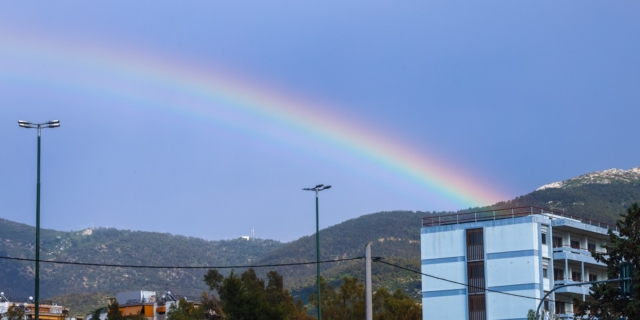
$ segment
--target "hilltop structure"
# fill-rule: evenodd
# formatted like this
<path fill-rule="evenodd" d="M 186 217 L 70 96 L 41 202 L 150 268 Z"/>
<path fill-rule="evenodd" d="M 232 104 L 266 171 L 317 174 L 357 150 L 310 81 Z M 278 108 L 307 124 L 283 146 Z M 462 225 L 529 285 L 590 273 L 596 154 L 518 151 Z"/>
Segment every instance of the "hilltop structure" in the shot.
<path fill-rule="evenodd" d="M 606 252 L 607 229 L 618 230 L 615 226 L 534 207 L 518 207 L 508 209 L 425 217 L 421 231 L 421 244 L 422 272 L 442 279 L 423 276 L 422 285 L 423 319 L 466 319 L 471 320 L 524 319 L 529 309 L 535 310 L 543 296 L 553 288 L 565 284 L 607 279 L 606 264 L 595 261 L 590 252 Z M 575 298 L 584 301 L 589 293 L 589 285 L 562 288 L 552 293 L 543 306 L 547 312 L 556 314 L 562 319 L 572 319 L 576 310 L 571 301 Z"/>

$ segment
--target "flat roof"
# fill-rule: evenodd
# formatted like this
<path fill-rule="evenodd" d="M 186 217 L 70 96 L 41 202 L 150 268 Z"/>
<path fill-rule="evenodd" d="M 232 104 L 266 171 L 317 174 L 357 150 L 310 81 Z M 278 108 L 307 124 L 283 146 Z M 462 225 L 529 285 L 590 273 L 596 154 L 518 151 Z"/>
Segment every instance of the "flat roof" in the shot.
<path fill-rule="evenodd" d="M 534 206 L 523 206 L 471 212 L 469 212 L 441 215 L 433 215 L 422 218 L 422 226 L 427 227 L 466 223 L 515 218 L 533 215 L 541 215 L 553 220 L 557 219 L 570 220 L 606 229 L 610 229 L 615 231 L 619 231 L 616 225 L 606 223 L 591 219 L 571 215 L 561 212 Z"/>

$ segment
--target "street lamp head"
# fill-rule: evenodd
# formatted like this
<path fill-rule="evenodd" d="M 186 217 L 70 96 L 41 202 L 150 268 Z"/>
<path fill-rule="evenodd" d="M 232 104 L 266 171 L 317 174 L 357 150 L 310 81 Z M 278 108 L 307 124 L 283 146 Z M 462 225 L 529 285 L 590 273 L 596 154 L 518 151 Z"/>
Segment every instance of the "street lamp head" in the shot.
<path fill-rule="evenodd" d="M 303 190 L 307 191 L 311 191 L 314 189 L 308 188 L 303 188 Z"/>
<path fill-rule="evenodd" d="M 316 185 L 315 188 L 316 189 L 321 188 L 325 185 L 321 184 L 318 184 L 320 185 Z"/>
<path fill-rule="evenodd" d="M 332 187 L 329 185 L 327 186 L 326 186 L 322 189 L 321 190 L 331 189 L 330 188 Z"/>
<path fill-rule="evenodd" d="M 59 124 L 59 120 L 52 120 L 46 123 L 49 124 L 51 125 L 54 124 Z"/>
<path fill-rule="evenodd" d="M 50 124 L 46 127 L 49 128 L 53 128 L 60 127 L 60 126 L 59 122 L 55 122 L 57 123 Z"/>
<path fill-rule="evenodd" d="M 20 127 L 27 128 L 31 128 L 31 124 L 32 125 L 30 122 L 22 120 L 18 120 L 18 123 Z"/>

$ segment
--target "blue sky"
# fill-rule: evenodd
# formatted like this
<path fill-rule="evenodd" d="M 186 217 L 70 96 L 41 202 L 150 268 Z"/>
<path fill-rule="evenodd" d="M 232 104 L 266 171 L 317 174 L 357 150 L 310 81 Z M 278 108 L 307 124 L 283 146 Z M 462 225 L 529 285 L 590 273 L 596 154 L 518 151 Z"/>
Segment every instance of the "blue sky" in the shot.
<path fill-rule="evenodd" d="M 409 1 L 398 3 L 377 1 L 271 2 L 224 1 L 158 2 L 66 2 L 37 3 L 0 2 L 0 38 L 33 38 L 96 51 L 129 53 L 201 68 L 204 73 L 222 69 L 249 81 L 314 102 L 312 106 L 397 140 L 429 158 L 436 158 L 468 175 L 478 184 L 502 191 L 509 199 L 529 192 L 543 184 L 613 167 L 625 169 L 640 165 L 636 123 L 640 115 L 640 21 L 636 18 L 640 4 L 632 1 L 605 2 Z M 55 65 L 45 51 L 23 56 L 0 51 L 0 217 L 34 225 L 36 134 L 17 127 L 17 120 L 43 121 L 60 118 L 62 128 L 43 131 L 42 226 L 67 231 L 99 226 L 172 233 L 211 239 L 227 239 L 247 235 L 254 226 L 258 237 L 289 241 L 315 231 L 313 195 L 300 190 L 320 182 L 335 186 L 321 197 L 321 228 L 366 214 L 386 210 L 463 210 L 462 204 L 444 199 L 438 192 L 393 175 L 363 158 L 353 160 L 349 152 L 290 128 L 282 128 L 261 118 L 240 117 L 234 122 L 205 119 L 176 109 L 66 85 L 68 74 L 93 80 L 108 75 L 108 70 Z M 104 83 L 152 91 L 155 84 L 111 75 Z M 42 74 L 57 81 L 36 81 Z M 251 127 L 271 131 L 266 135 Z"/>

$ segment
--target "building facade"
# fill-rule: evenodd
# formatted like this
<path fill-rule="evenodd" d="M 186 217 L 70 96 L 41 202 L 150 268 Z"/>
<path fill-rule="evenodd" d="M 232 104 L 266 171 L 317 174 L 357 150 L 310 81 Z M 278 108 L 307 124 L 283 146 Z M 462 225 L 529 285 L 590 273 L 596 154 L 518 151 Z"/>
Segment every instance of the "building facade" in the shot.
<path fill-rule="evenodd" d="M 194 297 L 185 296 L 175 297 L 169 290 L 161 296 L 157 296 L 155 291 L 149 291 L 141 290 L 139 291 L 133 291 L 117 293 L 115 300 L 118 304 L 119 310 L 124 317 L 129 317 L 142 315 L 148 320 L 167 320 L 167 314 L 170 310 L 172 306 L 177 305 L 178 301 L 181 299 L 193 304 L 196 309 L 202 307 L 202 301 Z M 108 312 L 108 307 L 101 309 L 100 319 L 93 319 L 91 314 L 86 316 L 86 320 L 103 320 L 107 318 Z M 210 313 L 206 313 L 207 319 L 220 319 L 219 315 Z"/>
<path fill-rule="evenodd" d="M 23 318 L 24 320 L 35 319 L 35 304 L 32 298 L 26 299 L 13 299 L 9 300 L 4 294 L 3 292 L 0 292 L 0 320 L 6 320 L 7 314 L 11 309 L 15 310 L 19 309 L 24 314 Z M 42 320 L 78 320 L 69 316 L 69 309 L 50 301 L 40 301 L 39 308 L 39 318 Z"/>
<path fill-rule="evenodd" d="M 541 298 L 555 286 L 607 279 L 606 265 L 596 262 L 590 252 L 605 252 L 608 228 L 616 230 L 614 226 L 536 207 L 519 207 L 492 211 L 425 217 L 421 231 L 421 248 L 422 272 L 434 277 L 422 276 L 423 319 L 459 319 L 476 320 L 525 319 L 529 309 L 536 310 Z M 572 302 L 574 298 L 585 300 L 589 293 L 589 285 L 562 288 L 552 293 L 543 305 L 548 312 L 556 314 L 562 319 L 573 319 L 574 309 Z"/>

